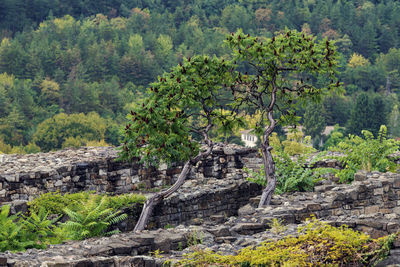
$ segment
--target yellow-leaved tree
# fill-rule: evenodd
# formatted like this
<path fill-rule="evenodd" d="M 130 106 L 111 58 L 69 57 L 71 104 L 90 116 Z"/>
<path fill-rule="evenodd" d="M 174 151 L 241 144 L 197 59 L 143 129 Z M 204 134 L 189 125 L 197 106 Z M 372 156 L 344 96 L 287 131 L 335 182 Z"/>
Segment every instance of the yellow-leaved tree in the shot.
<path fill-rule="evenodd" d="M 352 68 L 360 67 L 361 66 L 366 66 L 370 65 L 370 64 L 369 60 L 365 58 L 361 55 L 356 53 L 353 53 L 353 54 L 349 61 L 348 66 Z"/>

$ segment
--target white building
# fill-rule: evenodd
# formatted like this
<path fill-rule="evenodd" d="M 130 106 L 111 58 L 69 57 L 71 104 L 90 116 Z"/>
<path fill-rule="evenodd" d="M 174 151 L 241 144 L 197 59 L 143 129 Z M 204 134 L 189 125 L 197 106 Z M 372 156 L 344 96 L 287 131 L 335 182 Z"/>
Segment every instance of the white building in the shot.
<path fill-rule="evenodd" d="M 241 139 L 244 143 L 246 147 L 255 147 L 256 145 L 257 140 L 257 136 L 251 133 L 251 130 L 245 130 L 240 132 L 241 134 Z"/>

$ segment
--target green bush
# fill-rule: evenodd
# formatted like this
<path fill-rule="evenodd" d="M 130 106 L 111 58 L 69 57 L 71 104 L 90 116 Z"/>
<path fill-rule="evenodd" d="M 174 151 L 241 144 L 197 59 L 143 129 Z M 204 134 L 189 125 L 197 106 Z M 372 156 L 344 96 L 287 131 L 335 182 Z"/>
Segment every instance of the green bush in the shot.
<path fill-rule="evenodd" d="M 288 154 L 282 151 L 278 151 L 274 154 L 275 168 L 275 174 L 277 178 L 277 182 L 275 192 L 277 194 L 281 194 L 286 192 L 305 191 L 312 191 L 316 182 L 320 180 L 320 179 L 317 173 L 313 173 L 313 170 L 305 167 L 305 156 L 298 156 L 297 160 L 292 160 Z M 254 182 L 263 186 L 266 186 L 267 180 L 266 182 L 264 171 L 264 166 L 262 166 L 258 172 L 247 169 L 244 170 L 248 172 L 249 176 L 248 181 Z"/>
<path fill-rule="evenodd" d="M 95 236 L 115 234 L 119 230 L 107 231 L 111 225 L 119 222 L 127 218 L 127 215 L 115 210 L 137 204 L 143 204 L 145 200 L 144 195 L 132 194 L 128 194 L 115 196 L 97 195 L 92 192 L 84 192 L 62 195 L 58 192 L 51 192 L 41 195 L 29 203 L 29 215 L 22 215 L 18 214 L 9 216 L 10 206 L 8 205 L 2 206 L 0 210 L 0 251 L 19 251 L 31 248 L 44 249 L 50 244 L 56 244 L 68 239 L 80 239 Z M 67 222 L 55 225 L 59 218 L 66 215 L 70 218 Z M 49 216 L 55 214 L 60 216 L 50 220 Z"/>
<path fill-rule="evenodd" d="M 28 203 L 30 210 L 37 213 L 41 207 L 43 208 L 51 214 L 55 214 L 60 215 L 65 214 L 64 209 L 67 208 L 73 211 L 77 211 L 81 207 L 82 203 L 86 202 L 91 198 L 95 198 L 98 203 L 103 196 L 94 194 L 94 191 L 83 192 L 73 193 L 67 193 L 63 195 L 58 191 L 56 192 L 51 192 L 42 194 L 37 198 L 33 200 Z M 137 194 L 121 194 L 123 195 L 107 196 L 105 198 L 107 207 L 116 210 L 136 204 L 143 204 L 146 199 L 143 195 Z"/>
<path fill-rule="evenodd" d="M 10 216 L 9 217 L 10 205 L 5 205 L 1 207 L 0 216 L 0 251 L 3 252 L 8 250 L 15 251 L 25 250 L 25 249 L 34 245 L 34 241 L 28 240 L 26 235 L 23 230 L 23 225 L 17 220 L 18 214 Z"/>
<path fill-rule="evenodd" d="M 62 242 L 54 231 L 55 227 L 54 226 L 55 222 L 60 218 L 55 218 L 51 220 L 48 218 L 50 213 L 43 208 L 40 208 L 38 213 L 32 211 L 29 216 L 22 216 L 23 218 L 19 220 L 23 226 L 23 229 L 26 234 L 26 238 L 31 241 L 35 243 L 34 248 L 45 249 L 49 244 Z"/>
<path fill-rule="evenodd" d="M 67 208 L 75 210 L 79 204 L 83 201 L 87 201 L 92 193 L 94 191 L 74 193 L 70 194 L 68 193 L 63 195 L 58 191 L 56 192 L 50 192 L 42 194 L 38 197 L 28 203 L 31 212 L 39 212 L 40 208 L 42 208 L 50 214 L 55 214 L 59 215 L 64 214 L 63 208 Z"/>
<path fill-rule="evenodd" d="M 344 156 L 336 157 L 343 165 L 343 169 L 337 172 L 336 175 L 340 178 L 340 182 L 349 182 L 353 181 L 355 173 L 359 170 L 364 170 L 368 172 L 375 171 L 385 172 L 390 171 L 396 171 L 397 165 L 393 161 L 389 159 L 389 155 L 398 150 L 400 142 L 386 138 L 387 132 L 386 126 L 382 125 L 376 138 L 374 138 L 373 134 L 366 130 L 361 131 L 365 138 L 352 135 L 350 135 L 337 145 L 334 150 L 344 154 Z"/>
<path fill-rule="evenodd" d="M 120 214 L 120 211 L 115 212 L 113 209 L 108 207 L 107 196 L 102 196 L 99 202 L 95 197 L 90 198 L 87 202 L 81 202 L 80 209 L 75 211 L 65 207 L 64 212 L 68 215 L 69 219 L 66 223 L 60 223 L 60 227 L 66 231 L 68 237 L 75 240 L 79 240 L 92 237 L 104 235 L 110 235 L 120 232 L 117 230 L 106 232 L 110 225 L 123 221 L 127 218 L 127 214 Z"/>
<path fill-rule="evenodd" d="M 355 231 L 344 226 L 337 228 L 312 218 L 304 227 L 299 227 L 299 237 L 288 236 L 280 240 L 276 241 L 269 240 L 256 247 L 247 247 L 241 250 L 235 255 L 224 255 L 207 250 L 199 250 L 192 253 L 186 254 L 182 260 L 178 262 L 178 266 L 372 266 L 387 256 L 392 243 L 398 234 L 389 235 L 389 236 L 377 239 L 371 239 L 368 235 Z"/>
<path fill-rule="evenodd" d="M 136 194 L 121 194 L 123 195 L 108 196 L 106 200 L 107 206 L 108 207 L 113 209 L 116 210 L 136 204 L 144 204 L 146 198 L 144 195 Z"/>

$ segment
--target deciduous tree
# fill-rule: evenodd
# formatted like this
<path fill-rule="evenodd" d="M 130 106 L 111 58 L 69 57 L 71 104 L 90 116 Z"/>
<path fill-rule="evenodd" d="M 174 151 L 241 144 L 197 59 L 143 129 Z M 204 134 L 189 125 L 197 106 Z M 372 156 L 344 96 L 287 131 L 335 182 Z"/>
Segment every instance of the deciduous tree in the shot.
<path fill-rule="evenodd" d="M 184 58 L 182 63 L 160 77 L 148 90 L 148 97 L 131 111 L 129 118 L 130 122 L 125 126 L 125 138 L 121 155 L 122 159 L 140 158 L 141 162 L 150 165 L 156 165 L 162 162 L 170 163 L 184 161 L 184 166 L 176 182 L 168 189 L 155 194 L 146 201 L 135 230 L 140 230 L 144 229 L 155 205 L 176 191 L 184 182 L 192 166 L 209 155 L 214 144 L 209 135 L 210 131 L 217 125 L 222 125 L 225 131 L 230 131 L 238 120 L 234 117 L 234 113 L 227 113 L 222 111 L 222 98 L 221 90 L 230 84 L 232 80 L 231 72 L 234 64 L 219 58 L 204 56 L 196 56 L 192 58 Z M 204 143 L 205 147 L 200 148 L 200 140 Z"/>
<path fill-rule="evenodd" d="M 275 165 L 271 152 L 272 148 L 269 139 L 277 124 L 296 124 L 299 119 L 296 115 L 296 108 L 307 101 L 318 102 L 325 93 L 342 88 L 336 78 L 336 66 L 338 62 L 338 55 L 332 42 L 326 39 L 317 42 L 314 37 L 295 31 L 285 30 L 284 32 L 271 38 L 265 39 L 249 36 L 240 31 L 228 37 L 227 43 L 233 51 L 235 60 L 243 63 L 252 72 L 248 73 L 239 72 L 236 86 L 232 90 L 237 105 L 246 104 L 262 112 L 261 120 L 255 128 L 255 132 L 262 133 L 261 149 L 267 185 L 263 191 L 259 206 L 268 205 L 276 187 Z M 314 85 L 311 80 L 312 76 L 325 76 L 326 82 L 323 86 Z M 266 126 L 262 123 L 265 115 L 270 123 Z"/>

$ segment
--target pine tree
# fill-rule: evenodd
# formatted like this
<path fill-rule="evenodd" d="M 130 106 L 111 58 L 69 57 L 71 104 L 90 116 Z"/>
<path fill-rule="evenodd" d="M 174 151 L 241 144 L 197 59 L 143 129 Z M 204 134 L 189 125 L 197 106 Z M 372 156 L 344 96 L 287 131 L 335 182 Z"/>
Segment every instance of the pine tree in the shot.
<path fill-rule="evenodd" d="M 396 103 L 393 108 L 391 112 L 389 117 L 388 126 L 389 134 L 393 137 L 400 137 L 400 114 L 398 105 Z"/>
<path fill-rule="evenodd" d="M 324 130 L 326 126 L 326 122 L 324 116 L 323 105 L 315 103 L 309 103 L 307 106 L 306 111 L 304 115 L 304 122 L 303 124 L 305 128 L 305 133 L 306 135 L 310 135 L 313 139 L 315 139 L 322 136 L 321 135 L 322 131 Z"/>
<path fill-rule="evenodd" d="M 352 108 L 350 117 L 347 124 L 347 133 L 350 134 L 361 135 L 361 130 L 370 130 L 371 124 L 371 117 L 374 111 L 374 109 L 369 94 L 363 92 L 357 96 L 355 105 Z"/>

